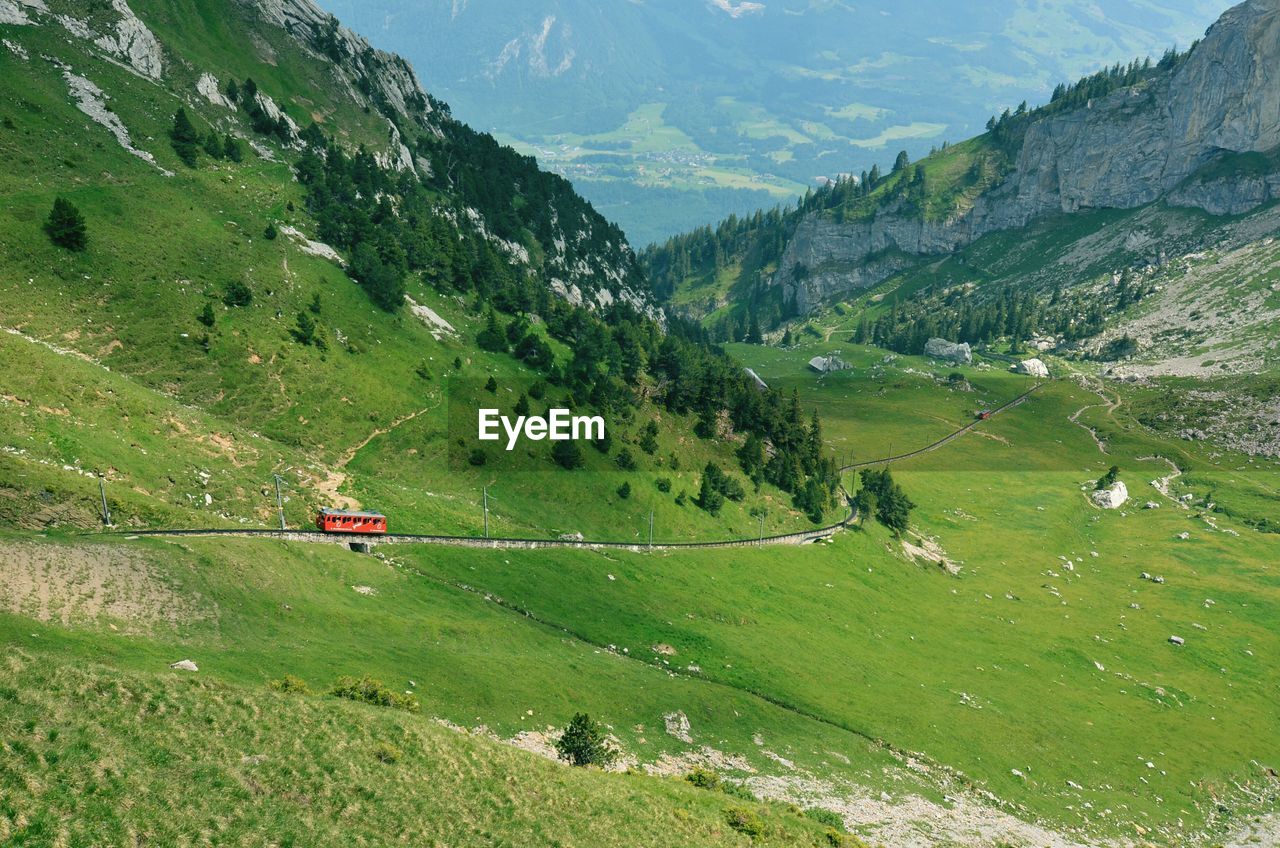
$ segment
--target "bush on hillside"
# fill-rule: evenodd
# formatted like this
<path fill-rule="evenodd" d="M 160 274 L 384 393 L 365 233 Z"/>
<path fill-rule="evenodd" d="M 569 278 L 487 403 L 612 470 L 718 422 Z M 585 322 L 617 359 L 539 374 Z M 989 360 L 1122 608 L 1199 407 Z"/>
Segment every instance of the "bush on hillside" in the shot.
<path fill-rule="evenodd" d="M 51 212 L 44 225 L 45 231 L 55 245 L 74 251 L 83 251 L 87 246 L 87 228 L 85 220 L 78 208 L 65 198 L 56 197 Z"/>
<path fill-rule="evenodd" d="M 615 760 L 618 753 L 607 740 L 604 727 L 584 713 L 576 713 L 563 732 L 555 747 L 560 758 L 575 766 L 595 765 L 601 767 L 607 766 Z"/>
<path fill-rule="evenodd" d="M 689 783 L 697 787 L 711 790 L 718 789 L 720 785 L 720 778 L 717 773 L 704 767 L 698 766 L 685 775 L 684 779 Z"/>
<path fill-rule="evenodd" d="M 420 711 L 420 705 L 416 698 L 411 695 L 394 692 L 378 680 L 368 676 L 359 678 L 345 676 L 339 678 L 331 689 L 329 694 L 345 699 L 377 706 L 399 709 L 415 713 Z"/>
<path fill-rule="evenodd" d="M 744 807 L 731 807 L 725 810 L 726 823 L 734 830 L 753 838 L 761 836 L 766 832 L 764 822 L 756 812 Z"/>
<path fill-rule="evenodd" d="M 1117 480 L 1120 472 L 1119 466 L 1112 465 L 1105 475 L 1097 480 L 1096 485 L 1096 489 L 1100 491 L 1108 488 L 1114 484 Z"/>
<path fill-rule="evenodd" d="M 839 814 L 827 809 L 818 807 L 812 807 L 804 810 L 804 815 L 811 819 L 838 831 L 844 831 L 845 827 L 843 819 Z"/>
<path fill-rule="evenodd" d="M 377 760 L 385 764 L 393 764 L 399 761 L 403 757 L 403 753 L 397 746 L 384 742 L 379 742 L 374 749 L 374 755 Z"/>
<path fill-rule="evenodd" d="M 243 307 L 251 304 L 253 297 L 252 291 L 243 281 L 237 280 L 233 280 L 227 284 L 223 299 L 224 304 L 230 307 Z"/>
<path fill-rule="evenodd" d="M 309 695 L 311 691 L 309 685 L 302 679 L 293 675 L 285 674 L 282 678 L 270 681 L 269 686 L 272 690 L 284 693 Z"/>

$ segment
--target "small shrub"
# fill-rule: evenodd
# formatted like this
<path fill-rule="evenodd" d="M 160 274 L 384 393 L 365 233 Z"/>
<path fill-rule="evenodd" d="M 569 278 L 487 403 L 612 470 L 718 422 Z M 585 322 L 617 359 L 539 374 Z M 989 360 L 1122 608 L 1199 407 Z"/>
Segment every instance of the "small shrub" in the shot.
<path fill-rule="evenodd" d="M 252 290 L 242 281 L 238 280 L 234 280 L 227 284 L 224 294 L 223 303 L 230 307 L 243 307 L 252 304 L 253 295 Z"/>
<path fill-rule="evenodd" d="M 264 229 L 263 234 L 264 239 L 269 240 L 275 240 L 278 236 L 278 231 L 274 224 L 269 222 Z"/>
<path fill-rule="evenodd" d="M 279 692 L 293 694 L 310 694 L 311 691 L 308 684 L 302 679 L 293 675 L 285 674 L 282 678 L 270 681 L 269 686 L 271 689 Z"/>
<path fill-rule="evenodd" d="M 747 808 L 734 806 L 725 810 L 726 823 L 733 829 L 750 837 L 755 838 L 763 835 L 765 830 L 764 822 L 756 812 Z"/>
<path fill-rule="evenodd" d="M 615 458 L 615 463 L 619 469 L 626 471 L 636 470 L 636 463 L 634 457 L 628 448 L 624 448 Z"/>
<path fill-rule="evenodd" d="M 375 746 L 374 755 L 377 760 L 385 764 L 393 764 L 399 761 L 403 755 L 402 751 L 397 747 L 391 744 L 384 742 L 380 742 Z"/>
<path fill-rule="evenodd" d="M 830 810 L 817 807 L 812 807 L 803 811 L 805 816 L 821 824 L 839 831 L 844 831 L 844 822 L 840 815 Z"/>
<path fill-rule="evenodd" d="M 498 386 L 496 379 L 491 375 L 483 388 L 490 393 L 496 393 Z"/>
<path fill-rule="evenodd" d="M 629 482 L 624 482 L 617 490 L 618 497 L 622 499 L 629 499 L 631 495 L 631 487 Z"/>
<path fill-rule="evenodd" d="M 669 493 L 672 488 L 672 482 L 670 478 L 660 477 L 655 480 L 655 486 L 660 492 Z"/>
<path fill-rule="evenodd" d="M 197 320 L 203 325 L 208 328 L 212 328 L 215 324 L 216 318 L 212 304 L 206 303 L 203 309 L 197 316 Z"/>
<path fill-rule="evenodd" d="M 478 467 L 485 465 L 487 461 L 487 454 L 481 449 L 477 448 L 472 450 L 468 458 L 470 465 Z"/>
<path fill-rule="evenodd" d="M 684 779 L 689 783 L 700 788 L 712 790 L 719 788 L 721 781 L 719 776 L 716 772 L 699 766 L 694 768 L 693 770 L 685 775 Z"/>
<path fill-rule="evenodd" d="M 391 690 L 380 681 L 367 676 L 359 678 L 345 676 L 338 679 L 330 692 L 334 696 L 372 705 L 400 709 L 415 713 L 420 710 L 420 704 L 414 696 L 397 693 Z"/>

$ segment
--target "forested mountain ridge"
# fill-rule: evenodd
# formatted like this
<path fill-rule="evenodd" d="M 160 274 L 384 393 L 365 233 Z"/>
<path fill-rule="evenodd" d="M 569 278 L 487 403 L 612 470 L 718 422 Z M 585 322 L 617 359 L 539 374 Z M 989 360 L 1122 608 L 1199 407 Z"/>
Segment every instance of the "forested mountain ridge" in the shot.
<path fill-rule="evenodd" d="M 748 303 L 766 328 L 785 317 L 807 314 L 822 304 L 875 285 L 922 262 L 949 255 L 988 234 L 1020 228 L 1047 216 L 1096 209 L 1130 209 L 1157 202 L 1219 215 L 1239 215 L 1280 196 L 1278 91 L 1267 69 L 1276 65 L 1280 26 L 1274 0 L 1243 3 L 1227 12 L 1192 50 L 1102 71 L 1069 87 L 1059 85 L 1049 103 L 1039 108 L 1020 107 L 992 118 L 987 133 L 960 144 L 947 145 L 914 164 L 902 154 L 892 166 L 840 181 L 806 197 L 796 209 L 724 222 L 646 252 L 645 261 L 658 291 L 674 298 L 687 314 L 704 315 L 717 309 L 738 310 Z"/>
<path fill-rule="evenodd" d="M 379 166 L 416 177 L 448 199 L 442 213 L 479 237 L 479 261 L 507 261 L 568 299 L 597 307 L 621 298 L 646 311 L 644 285 L 622 233 L 577 196 L 565 180 L 537 169 L 536 164 L 452 119 L 448 107 L 426 92 L 405 60 L 378 50 L 307 0 L 238 0 L 232 7 L 233 21 L 250 27 L 249 49 L 243 57 L 221 56 L 189 37 L 188 21 L 202 21 L 201 9 L 155 11 L 169 19 L 153 31 L 143 19 L 153 20 L 145 4 L 138 4 L 142 19 L 125 3 L 44 2 L 11 0 L 0 6 L 0 21 L 31 27 L 62 29 L 103 56 L 156 83 L 171 86 L 214 127 L 234 128 L 236 116 L 248 116 L 259 146 L 270 139 L 287 149 L 300 150 L 319 136 L 303 134 L 313 123 L 353 153 L 363 145 Z M 274 62 L 273 49 L 252 27 L 264 25 L 281 28 L 311 65 L 312 80 L 265 80 L 238 104 L 225 86 L 236 79 L 229 66 Z M 313 82 L 342 105 L 312 110 L 298 98 Z M 7 50 L 11 61 L 39 61 Z M 341 110 L 353 107 L 364 112 L 358 118 Z"/>
<path fill-rule="evenodd" d="M 615 436 L 583 452 L 521 454 L 565 490 L 545 509 L 546 481 L 534 474 L 511 484 L 529 508 L 517 510 L 519 532 L 606 532 L 617 525 L 609 510 L 657 512 L 659 532 L 728 534 L 777 500 L 779 523 L 810 523 L 837 506 L 838 481 L 828 458 L 819 457 L 810 414 L 779 393 L 760 393 L 730 358 L 664 322 L 626 238 L 559 177 L 451 117 L 447 106 L 423 91 L 407 62 L 377 51 L 306 0 L 78 2 L 28 2 L 0 5 L 5 73 L 0 83 L 0 187 L 12 199 L 0 216 L 3 325 L 14 337 L 11 368 L 32 377 L 14 398 L 59 397 L 30 357 L 76 356 L 209 417 L 196 428 L 226 427 L 257 444 L 258 462 L 176 474 L 192 460 L 177 444 L 149 447 L 131 424 L 114 430 L 116 456 L 101 439 L 45 435 L 63 424 L 28 419 L 13 406 L 12 460 L 104 474 L 139 501 L 118 511 L 134 523 L 191 523 L 171 510 L 206 509 L 225 521 L 261 521 L 269 514 L 256 485 L 270 467 L 301 489 L 295 522 L 315 507 L 375 501 L 405 525 L 470 529 L 470 500 L 494 475 L 483 450 L 461 451 L 456 443 L 475 416 L 449 415 L 455 401 L 482 399 L 523 416 L 552 405 L 598 410 Z M 92 502 L 77 479 L 47 491 L 55 513 L 36 522 L 93 524 Z M 722 484 L 730 503 L 698 498 L 700 475 L 720 480 L 725 466 L 738 466 L 757 483 L 750 496 L 736 479 Z M 618 477 L 605 491 L 625 491 L 608 505 L 571 473 L 580 467 Z M 738 461 L 733 440 L 750 432 L 770 451 L 769 463 Z M 628 477 L 660 470 L 664 481 L 631 498 Z M 25 522 L 35 490 L 24 485 L 6 513 Z M 365 474 L 343 471 L 368 446 Z M 409 458 L 384 456 L 392 432 Z M 107 412 L 74 407 L 76 422 Z M 692 428 L 702 439 L 680 440 Z"/>

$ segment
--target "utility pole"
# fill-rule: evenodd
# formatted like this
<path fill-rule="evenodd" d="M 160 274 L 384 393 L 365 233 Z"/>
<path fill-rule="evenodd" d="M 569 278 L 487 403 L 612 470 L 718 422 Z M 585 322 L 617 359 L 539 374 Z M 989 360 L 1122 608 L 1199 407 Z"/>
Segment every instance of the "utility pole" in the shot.
<path fill-rule="evenodd" d="M 648 548 L 652 551 L 653 545 L 654 511 L 651 509 L 649 517 Z"/>
<path fill-rule="evenodd" d="M 108 527 L 112 526 L 111 516 L 105 492 L 105 478 L 102 472 L 99 472 L 98 475 L 100 487 L 100 492 L 102 508 L 102 516 L 104 525 Z"/>
<path fill-rule="evenodd" d="M 759 517 L 759 536 L 758 540 L 761 545 L 763 541 L 764 522 L 765 516 L 762 511 Z"/>
<path fill-rule="evenodd" d="M 487 487 L 482 488 L 483 498 L 484 531 L 484 538 L 489 539 L 489 532 L 487 496 Z"/>
<path fill-rule="evenodd" d="M 286 530 L 286 525 L 285 516 L 283 510 L 280 487 L 281 479 L 278 475 L 273 474 L 279 519 L 280 529 L 282 531 Z"/>

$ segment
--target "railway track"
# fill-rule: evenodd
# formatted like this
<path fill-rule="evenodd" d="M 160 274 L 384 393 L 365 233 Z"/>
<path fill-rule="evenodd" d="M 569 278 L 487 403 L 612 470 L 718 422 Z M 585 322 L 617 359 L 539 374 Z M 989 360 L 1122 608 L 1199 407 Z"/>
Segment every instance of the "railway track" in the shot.
<path fill-rule="evenodd" d="M 923 455 L 938 449 L 975 428 L 986 419 L 975 419 L 975 420 L 938 440 L 924 447 L 909 452 L 878 459 L 857 462 L 841 466 L 841 472 L 879 465 L 885 465 Z M 1044 384 L 1037 383 L 1025 392 L 1002 405 L 991 410 L 988 419 L 1021 403 Z"/>
<path fill-rule="evenodd" d="M 574 548 L 584 549 L 663 550 L 728 548 L 770 545 L 800 545 L 830 538 L 855 520 L 856 513 L 851 506 L 842 520 L 824 527 L 800 532 L 724 540 L 656 543 L 566 539 L 539 539 L 519 537 L 482 537 L 436 534 L 391 533 L 366 536 L 345 535 L 306 530 L 288 530 L 221 528 L 136 530 L 112 534 L 129 536 L 266 538 L 288 541 L 339 544 L 351 546 L 390 544 L 429 544 L 461 547 L 505 549 Z M 969 423 L 930 445 L 907 453 L 840 466 L 842 472 L 909 459 L 938 449 L 979 425 L 981 419 Z M 991 417 L 1016 406 L 1042 386 L 1038 383 L 1024 393 L 991 411 Z"/>

